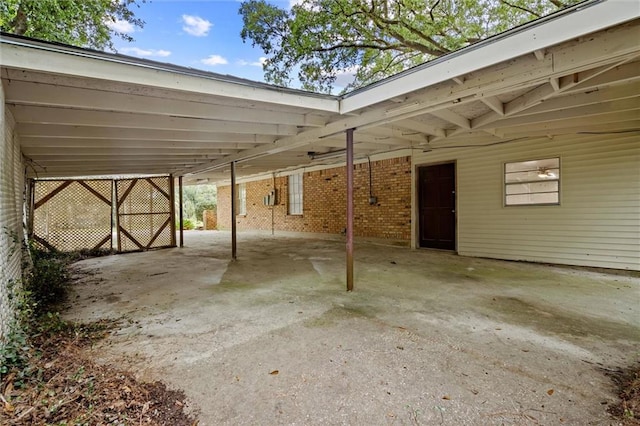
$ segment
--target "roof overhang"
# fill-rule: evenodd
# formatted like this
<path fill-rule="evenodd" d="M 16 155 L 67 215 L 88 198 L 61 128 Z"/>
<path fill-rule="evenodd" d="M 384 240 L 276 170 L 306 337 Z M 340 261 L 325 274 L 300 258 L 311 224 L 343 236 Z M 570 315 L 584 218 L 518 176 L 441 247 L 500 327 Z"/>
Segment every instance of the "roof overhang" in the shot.
<path fill-rule="evenodd" d="M 518 28 L 340 98 L 293 90 L 156 62 L 3 35 L 0 55 L 5 101 L 15 119 L 23 153 L 31 165 L 33 174 L 42 177 L 142 173 L 171 173 L 193 179 L 226 180 L 230 162 L 239 162 L 238 175 L 243 176 L 317 165 L 306 153 L 333 151 L 344 147 L 344 130 L 356 127 L 355 156 L 387 155 L 412 149 L 425 150 L 462 145 L 475 146 L 524 138 L 598 131 L 622 132 L 639 130 L 640 58 L 640 11 L 635 2 L 620 0 L 586 2 L 552 16 Z"/>

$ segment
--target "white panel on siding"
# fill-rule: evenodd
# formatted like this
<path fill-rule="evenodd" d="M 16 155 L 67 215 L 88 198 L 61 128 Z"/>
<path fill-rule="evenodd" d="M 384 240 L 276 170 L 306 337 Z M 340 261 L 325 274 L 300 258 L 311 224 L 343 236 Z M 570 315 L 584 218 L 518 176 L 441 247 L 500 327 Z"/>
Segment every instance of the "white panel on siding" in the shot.
<path fill-rule="evenodd" d="M 640 134 L 614 135 L 570 135 L 553 139 L 539 138 L 492 146 L 458 150 L 450 149 L 413 154 L 414 165 L 451 161 L 457 161 L 458 251 L 461 255 L 623 269 L 640 270 Z M 504 163 L 550 157 L 561 157 L 560 206 L 504 206 Z"/>
<path fill-rule="evenodd" d="M 14 319 L 14 311 L 10 300 L 9 293 L 13 284 L 19 284 L 21 276 L 21 253 L 19 248 L 13 240 L 13 236 L 20 238 L 23 234 L 22 227 L 23 165 L 18 138 L 15 133 L 15 122 L 10 112 L 5 108 L 3 87 L 0 83 L 0 136 L 2 140 L 0 144 L 0 345 L 9 331 Z"/>

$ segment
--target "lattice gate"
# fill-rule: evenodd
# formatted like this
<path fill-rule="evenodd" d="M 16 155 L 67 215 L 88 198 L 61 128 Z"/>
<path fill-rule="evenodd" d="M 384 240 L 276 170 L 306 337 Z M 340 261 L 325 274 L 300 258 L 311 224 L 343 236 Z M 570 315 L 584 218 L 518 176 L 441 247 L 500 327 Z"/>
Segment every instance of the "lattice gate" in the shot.
<path fill-rule="evenodd" d="M 65 251 L 72 251 L 84 249 L 112 249 L 112 202 L 113 180 L 47 180 L 45 181 L 35 181 L 33 185 L 33 229 L 32 236 L 37 243 L 50 250 Z"/>
<path fill-rule="evenodd" d="M 176 246 L 174 217 L 173 180 L 171 176 L 130 179 L 60 180 L 33 180 L 32 193 L 32 237 L 39 245 L 50 250 L 67 251 L 104 249 L 125 252 Z"/>
<path fill-rule="evenodd" d="M 151 178 L 124 179 L 116 181 L 118 251 L 123 252 L 175 246 L 175 214 L 172 194 L 174 190 L 173 181 L 170 177 L 155 177 Z"/>

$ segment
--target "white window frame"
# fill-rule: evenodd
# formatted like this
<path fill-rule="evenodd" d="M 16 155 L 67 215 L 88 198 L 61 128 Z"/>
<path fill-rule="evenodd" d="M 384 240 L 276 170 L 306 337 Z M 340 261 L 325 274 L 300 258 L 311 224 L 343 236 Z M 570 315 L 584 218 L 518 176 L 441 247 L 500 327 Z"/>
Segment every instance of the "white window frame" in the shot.
<path fill-rule="evenodd" d="M 241 183 L 237 185 L 238 195 L 237 193 L 238 199 L 238 211 L 237 215 L 242 216 L 246 216 L 246 185 L 245 183 Z"/>
<path fill-rule="evenodd" d="M 297 174 L 293 174 L 288 176 L 288 215 L 303 215 L 303 173 L 299 173 Z"/>
<path fill-rule="evenodd" d="M 560 157 L 550 157 L 516 162 L 505 162 L 503 170 L 504 184 L 504 206 L 508 207 L 529 206 L 549 206 L 560 205 L 560 174 L 561 168 Z"/>

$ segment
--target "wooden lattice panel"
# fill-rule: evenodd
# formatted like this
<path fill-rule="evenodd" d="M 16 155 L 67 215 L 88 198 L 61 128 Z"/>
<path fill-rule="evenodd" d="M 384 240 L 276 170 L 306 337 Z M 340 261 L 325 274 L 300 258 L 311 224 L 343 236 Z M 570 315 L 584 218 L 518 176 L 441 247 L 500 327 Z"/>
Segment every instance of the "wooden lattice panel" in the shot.
<path fill-rule="evenodd" d="M 111 249 L 112 235 L 112 180 L 71 180 L 57 181 L 34 181 L 34 190 L 33 237 L 38 243 L 47 248 L 62 251 L 72 251 L 84 249 Z"/>
<path fill-rule="evenodd" d="M 173 227 L 171 220 L 173 213 L 171 206 L 171 180 L 167 177 L 128 179 L 116 181 L 118 221 L 118 239 L 119 251 L 125 252 L 130 251 L 164 247 L 175 245 Z"/>

